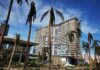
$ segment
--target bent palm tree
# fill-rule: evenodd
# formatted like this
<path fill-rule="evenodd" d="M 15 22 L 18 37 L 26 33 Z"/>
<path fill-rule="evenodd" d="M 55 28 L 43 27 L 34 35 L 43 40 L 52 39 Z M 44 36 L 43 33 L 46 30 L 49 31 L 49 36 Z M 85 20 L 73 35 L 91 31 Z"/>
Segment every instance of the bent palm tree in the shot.
<path fill-rule="evenodd" d="M 89 61 L 89 55 L 88 55 L 90 48 L 88 42 L 84 42 L 83 40 L 82 45 L 82 49 L 85 50 L 86 55 L 88 58 Z"/>
<path fill-rule="evenodd" d="M 91 33 L 89 31 L 88 36 L 88 42 L 83 42 L 83 44 L 82 44 L 85 50 L 89 60 L 90 66 L 90 70 L 92 70 L 92 66 L 91 59 L 92 58 L 90 54 L 91 44 L 91 43 L 93 39 L 93 37 Z"/>
<path fill-rule="evenodd" d="M 91 35 L 90 31 L 88 34 L 88 39 L 89 49 L 90 47 L 91 49 L 91 43 L 93 39 L 92 33 Z M 90 56 L 91 58 L 90 53 L 90 49 L 89 50 L 88 55 L 89 57 L 90 69 L 91 70 L 92 70 L 92 62 L 91 64 L 90 59 L 91 61 Z"/>
<path fill-rule="evenodd" d="M 30 39 L 31 31 L 32 25 L 32 21 L 33 23 L 36 18 L 36 12 L 35 3 L 33 2 L 31 2 L 31 6 L 30 9 L 26 23 L 26 24 L 29 23 L 29 28 L 28 35 L 27 46 L 25 52 L 25 57 L 24 70 L 26 70 L 26 68 L 28 60 L 29 47 Z"/>
<path fill-rule="evenodd" d="M 92 47 L 94 50 L 95 57 L 98 53 L 97 50 L 99 46 L 100 41 L 98 40 L 94 40 L 93 43 Z"/>
<path fill-rule="evenodd" d="M 48 32 L 48 39 L 49 51 L 49 62 L 51 63 L 52 62 L 51 58 L 52 54 L 51 55 L 52 50 L 51 43 L 51 26 L 54 26 L 55 24 L 55 15 L 54 10 L 58 15 L 58 17 L 59 15 L 61 19 L 64 20 L 64 18 L 61 12 L 57 10 L 52 7 L 51 6 L 50 10 L 47 10 L 42 16 L 40 21 L 42 21 L 47 14 L 49 13 L 50 19 L 49 19 Z"/>
<path fill-rule="evenodd" d="M 96 63 L 97 63 L 97 59 L 96 56 L 99 55 L 100 55 L 99 51 L 100 53 L 100 46 L 99 45 L 100 41 L 98 40 L 94 40 L 93 43 L 92 47 L 94 50 L 94 61 L 95 69 L 97 70 Z"/>
<path fill-rule="evenodd" d="M 76 34 L 77 38 L 78 38 L 82 37 L 81 25 L 81 21 L 79 21 L 78 25 L 75 31 L 69 31 L 65 36 L 67 35 L 71 43 L 72 41 L 73 43 L 74 38 L 75 38 L 74 34 Z M 77 39 L 77 40 L 78 40 L 79 39 Z"/>
<path fill-rule="evenodd" d="M 81 21 L 79 21 L 78 25 L 76 29 L 77 30 L 71 31 L 70 31 L 64 36 L 68 36 L 70 42 L 74 42 L 73 41 L 75 37 L 75 35 L 76 35 L 78 43 L 79 42 L 81 41 L 78 41 L 82 35 L 80 34 L 82 34 L 81 27 Z M 77 63 L 79 67 L 78 61 L 78 57 L 77 56 L 78 56 L 77 51 L 77 47 L 75 47 L 76 52 Z"/>
<path fill-rule="evenodd" d="M 14 45 L 13 50 L 11 54 L 11 56 L 7 69 L 8 70 L 10 69 L 10 67 L 14 54 L 16 48 L 17 47 L 15 46 L 20 44 L 20 35 L 18 34 L 16 34 L 16 38 L 14 42 Z"/>
<path fill-rule="evenodd" d="M 83 41 L 82 43 L 82 47 L 84 51 L 85 50 L 87 57 L 88 55 L 89 49 L 90 51 L 89 44 L 88 43 Z"/>

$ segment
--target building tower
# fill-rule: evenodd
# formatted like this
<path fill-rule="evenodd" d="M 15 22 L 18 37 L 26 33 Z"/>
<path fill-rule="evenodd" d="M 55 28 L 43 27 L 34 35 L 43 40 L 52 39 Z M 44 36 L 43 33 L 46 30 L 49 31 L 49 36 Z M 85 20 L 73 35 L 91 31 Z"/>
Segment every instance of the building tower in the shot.
<path fill-rule="evenodd" d="M 75 34 L 75 38 L 73 42 L 70 42 L 68 38 L 69 37 L 64 35 L 68 33 L 67 32 L 71 31 L 75 31 L 78 25 L 79 21 L 76 17 L 74 17 L 70 19 L 59 24 L 56 24 L 54 28 L 53 26 L 51 29 L 51 35 L 52 49 L 52 61 L 53 59 L 54 63 L 58 63 L 56 62 L 60 63 L 61 60 L 62 62 L 65 58 L 66 61 L 66 57 L 80 58 L 81 53 L 80 42 L 79 44 L 80 40 L 80 38 L 79 40 Z M 41 28 L 36 31 L 36 35 L 35 39 L 36 37 L 35 41 L 40 44 L 37 46 L 36 45 L 37 49 L 37 53 L 41 51 L 38 50 L 42 50 L 42 47 L 47 47 L 48 49 L 48 26 L 44 26 L 46 27 Z"/>

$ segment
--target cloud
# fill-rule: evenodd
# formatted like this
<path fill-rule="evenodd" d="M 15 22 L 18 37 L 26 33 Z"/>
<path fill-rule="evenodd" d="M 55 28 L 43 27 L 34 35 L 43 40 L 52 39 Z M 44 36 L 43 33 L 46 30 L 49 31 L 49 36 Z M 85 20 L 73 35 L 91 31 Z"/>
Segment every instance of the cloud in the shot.
<path fill-rule="evenodd" d="M 5 13 L 6 9 L 4 9 L 1 5 L 0 7 L 0 22 L 4 21 L 6 18 L 6 11 Z"/>
<path fill-rule="evenodd" d="M 75 16 L 79 18 L 81 18 L 81 17 L 83 13 L 84 12 L 82 12 L 78 9 L 68 8 L 67 7 L 66 12 L 69 16 Z"/>
<path fill-rule="evenodd" d="M 84 20 L 81 25 L 82 32 L 85 34 L 89 34 L 87 33 L 90 32 L 93 34 L 99 33 L 99 29 L 95 28 L 88 23 L 88 21 Z"/>
<path fill-rule="evenodd" d="M 23 2 L 22 6 L 20 6 L 15 2 L 14 1 L 13 8 L 11 14 L 10 20 L 9 24 L 10 23 L 12 28 L 9 29 L 12 30 L 8 33 L 12 33 L 10 34 L 17 32 L 23 33 L 23 31 L 27 32 L 28 30 L 28 26 L 26 26 L 23 28 L 22 28 L 25 24 L 29 10 L 30 7 L 24 2 Z M 48 25 L 49 17 L 48 19 L 49 15 L 45 17 L 43 21 L 41 22 L 40 23 L 40 19 L 43 13 L 49 9 L 50 9 L 51 5 L 50 4 L 46 4 L 41 0 L 35 0 L 37 12 L 37 18 L 33 24 L 33 28 L 36 29 L 37 29 L 44 26 Z M 65 21 L 70 18 L 74 16 L 78 17 L 80 19 L 84 17 L 83 14 L 84 16 L 84 12 L 79 9 L 75 8 L 64 8 L 64 9 L 60 7 L 56 6 L 54 6 L 55 9 L 60 10 L 63 14 L 65 18 Z M 100 31 L 96 28 L 94 28 L 90 25 L 89 24 L 86 20 L 84 22 L 83 20 L 82 27 L 82 32 L 86 34 L 90 31 L 92 32 L 90 33 L 96 33 Z M 0 5 L 0 21 L 4 19 L 6 16 L 6 11 L 5 13 L 6 9 L 5 9 Z M 57 15 L 56 17 L 56 22 L 57 24 L 61 22 L 61 20 Z M 7 1 L 9 0 L 5 0 L 3 1 Z M 13 31 L 13 29 L 15 30 L 17 31 Z M 28 36 L 26 35 L 22 34 L 25 36 Z M 0 1 L 0 2 L 4 2 L 2 1 Z M 21 29 L 20 31 L 18 30 Z M 15 1 L 17 0 L 13 0 Z M 22 0 L 24 1 L 26 0 Z M 7 3 L 8 5 L 8 2 Z M 6 7 L 6 4 L 5 5 Z"/>
<path fill-rule="evenodd" d="M 84 12 L 76 8 L 64 8 L 66 9 L 55 7 L 62 12 L 65 18 L 65 20 L 66 20 L 74 16 L 80 18 L 78 19 L 83 18 L 83 16 Z"/>
<path fill-rule="evenodd" d="M 87 33 L 90 32 L 93 34 L 100 33 L 99 29 L 97 28 L 95 28 L 89 24 L 89 21 L 88 23 L 89 19 L 88 21 L 85 19 L 84 21 L 83 19 L 87 17 L 83 15 L 85 15 L 83 11 L 82 11 L 78 9 L 68 8 L 65 10 L 62 9 L 62 11 L 66 20 L 74 16 L 79 18 L 81 20 L 83 20 L 81 25 L 82 32 L 85 34 L 89 34 Z"/>
<path fill-rule="evenodd" d="M 12 25 L 15 25 L 15 26 L 19 24 L 25 24 L 26 20 L 29 10 L 30 7 L 26 3 L 22 3 L 22 5 L 20 6 L 16 2 L 14 2 L 13 7 L 11 12 L 10 22 Z M 15 22 L 14 24 L 13 22 Z M 17 23 L 17 24 L 16 24 Z"/>
<path fill-rule="evenodd" d="M 48 25 L 49 21 L 48 23 L 49 19 L 49 16 L 48 15 L 44 18 L 42 22 L 40 22 L 41 17 L 45 11 L 46 12 L 49 8 L 50 10 L 50 6 L 44 6 L 42 9 L 38 10 L 37 17 L 33 25 L 38 26 L 39 27 Z"/>

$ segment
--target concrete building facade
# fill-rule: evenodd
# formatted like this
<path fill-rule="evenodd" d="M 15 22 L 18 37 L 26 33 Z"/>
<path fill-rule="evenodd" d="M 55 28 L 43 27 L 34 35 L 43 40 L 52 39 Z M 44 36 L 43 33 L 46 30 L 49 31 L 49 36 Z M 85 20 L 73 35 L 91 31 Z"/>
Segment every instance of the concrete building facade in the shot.
<path fill-rule="evenodd" d="M 79 38 L 75 36 L 77 35 L 74 35 L 75 37 L 73 42 L 70 42 L 68 36 L 66 36 L 67 32 L 71 31 L 75 31 L 78 25 L 79 21 L 76 17 L 74 17 L 70 19 L 59 24 L 57 24 L 53 27 L 51 27 L 51 36 L 52 50 L 52 56 L 56 56 L 54 57 L 58 56 L 62 58 L 62 62 L 64 57 L 66 59 L 67 56 L 70 56 L 74 58 L 79 58 L 80 60 L 81 56 L 81 52 L 80 43 L 80 39 L 77 39 Z M 49 48 L 48 47 L 48 26 L 45 26 L 45 27 L 38 29 L 36 32 L 35 42 L 39 43 L 39 45 L 35 47 L 37 47 L 37 53 L 40 52 L 41 53 L 42 52 L 42 48 L 45 47 Z"/>

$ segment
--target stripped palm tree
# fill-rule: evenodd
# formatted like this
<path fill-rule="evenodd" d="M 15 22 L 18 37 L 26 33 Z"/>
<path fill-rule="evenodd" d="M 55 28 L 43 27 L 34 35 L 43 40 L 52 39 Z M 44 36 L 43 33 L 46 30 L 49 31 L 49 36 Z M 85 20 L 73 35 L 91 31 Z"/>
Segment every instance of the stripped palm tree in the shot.
<path fill-rule="evenodd" d="M 82 37 L 81 25 L 81 21 L 79 21 L 79 22 L 76 29 L 73 31 L 66 32 L 68 33 L 64 36 L 68 36 L 69 41 L 72 43 L 75 38 L 75 34 L 77 38 L 77 40 L 78 42 L 81 42 L 79 41 L 78 40 L 80 40 L 80 37 Z M 77 51 L 77 47 L 75 47 L 76 52 L 76 56 L 77 60 L 78 58 L 77 55 L 78 57 Z M 78 59 L 77 61 L 78 66 L 79 68 Z"/>
<path fill-rule="evenodd" d="M 4 22 L 5 24 L 0 38 L 0 45 L 1 45 L 6 31 L 7 30 L 7 26 L 10 26 L 8 24 L 10 17 L 11 12 L 14 0 L 10 0 L 10 3 L 8 11 L 6 20 Z M 22 4 L 22 0 L 17 0 L 17 2 L 20 6 Z M 28 2 L 28 0 L 24 0 L 28 3 L 26 4 L 30 4 Z"/>
<path fill-rule="evenodd" d="M 70 42 L 73 42 L 74 38 L 74 31 L 71 31 L 67 32 L 67 34 L 65 36 L 67 35 Z"/>
<path fill-rule="evenodd" d="M 91 33 L 89 31 L 88 36 L 88 40 L 89 48 L 91 48 L 91 42 L 93 41 L 93 37 Z M 90 68 L 90 70 L 92 70 L 92 65 L 91 60 L 90 49 L 89 50 L 88 54 L 89 58 Z"/>
<path fill-rule="evenodd" d="M 10 60 L 8 65 L 7 70 L 10 70 L 10 66 L 13 58 L 16 47 L 16 46 L 20 44 L 20 35 L 18 34 L 16 34 L 16 38 L 14 42 L 14 44 L 13 51 L 12 51 Z"/>
<path fill-rule="evenodd" d="M 83 50 L 85 50 L 86 54 L 86 56 L 88 57 L 88 61 L 90 58 L 88 54 L 90 49 L 88 42 L 84 42 L 83 40 L 82 45 Z"/>
<path fill-rule="evenodd" d="M 42 52 L 41 56 L 42 54 L 42 62 L 44 62 L 46 55 L 46 51 L 47 53 L 46 47 L 43 47 Z"/>
<path fill-rule="evenodd" d="M 30 9 L 26 23 L 26 24 L 30 24 L 29 25 L 28 38 L 27 42 L 27 46 L 25 52 L 25 59 L 24 68 L 22 69 L 27 70 L 26 65 L 27 67 L 28 59 L 29 50 L 30 38 L 32 26 L 32 22 L 34 22 L 36 18 L 36 11 L 35 4 L 32 0 Z"/>
<path fill-rule="evenodd" d="M 94 40 L 93 43 L 92 47 L 94 50 L 94 64 L 92 65 L 95 65 L 95 70 L 97 70 L 96 64 L 97 62 L 97 57 L 95 56 L 100 55 L 99 51 L 100 53 L 100 46 L 99 45 L 100 41 L 98 40 Z"/>
<path fill-rule="evenodd" d="M 40 51 L 38 52 L 37 61 L 40 62 L 41 62 L 41 56 Z"/>
<path fill-rule="evenodd" d="M 83 37 L 82 36 L 81 26 L 81 22 L 80 20 L 75 30 L 74 31 L 70 31 L 65 34 L 65 36 L 68 36 L 70 42 L 74 42 L 73 41 L 75 37 L 74 34 L 76 34 L 77 38 Z"/>
<path fill-rule="evenodd" d="M 49 13 L 49 17 L 50 17 L 49 21 L 48 30 L 48 39 L 49 51 L 48 50 L 49 54 L 49 62 L 51 63 L 52 62 L 51 58 L 52 54 L 51 51 L 52 53 L 51 40 L 51 26 L 54 26 L 55 24 L 55 15 L 54 10 L 56 12 L 58 16 L 60 16 L 61 19 L 64 20 L 64 18 L 61 12 L 57 10 L 52 7 L 51 6 L 50 10 L 47 10 L 42 16 L 40 21 L 42 21 L 47 14 Z"/>
<path fill-rule="evenodd" d="M 85 50 L 88 57 L 89 62 L 90 66 L 89 65 L 90 69 L 91 70 L 92 70 L 92 61 L 90 60 L 93 60 L 90 54 L 91 52 L 90 53 L 91 47 L 91 43 L 93 39 L 93 37 L 91 33 L 89 31 L 88 36 L 88 42 L 83 42 L 83 44 L 82 44 Z"/>
<path fill-rule="evenodd" d="M 95 52 L 98 57 L 97 58 L 99 64 L 100 62 L 100 56 L 99 58 L 100 54 L 100 44 L 96 49 L 96 51 Z M 99 67 L 100 67 L 100 66 L 99 65 Z"/>
<path fill-rule="evenodd" d="M 82 21 L 80 20 L 76 29 L 76 32 L 75 32 L 76 33 L 77 39 L 78 42 L 80 42 L 80 39 L 82 37 L 81 24 Z M 82 70 L 84 70 L 84 63 L 82 63 Z M 84 62 L 84 60 L 81 53 L 81 59 L 82 59 L 82 61 Z M 80 70 L 80 67 L 77 59 L 78 67 L 79 67 L 79 70 Z M 78 54 L 76 55 L 77 56 Z M 79 41 L 78 40 L 79 40 Z M 77 49 L 76 49 L 77 50 Z M 76 51 L 77 52 L 77 51 Z M 78 57 L 77 57 L 78 58 Z"/>
<path fill-rule="evenodd" d="M 10 17 L 13 4 L 14 0 L 10 0 L 10 3 L 8 11 L 6 20 L 3 22 L 5 24 L 0 38 L 0 46 L 2 43 L 3 39 L 6 32 L 7 28 L 9 25 L 8 25 Z M 22 0 L 17 0 L 17 3 L 21 5 L 22 4 Z M 27 3 L 28 5 L 28 0 L 25 0 Z"/>
<path fill-rule="evenodd" d="M 82 44 L 83 51 L 84 49 L 88 58 L 88 53 L 90 49 L 89 46 L 89 44 L 88 43 L 83 41 Z"/>

